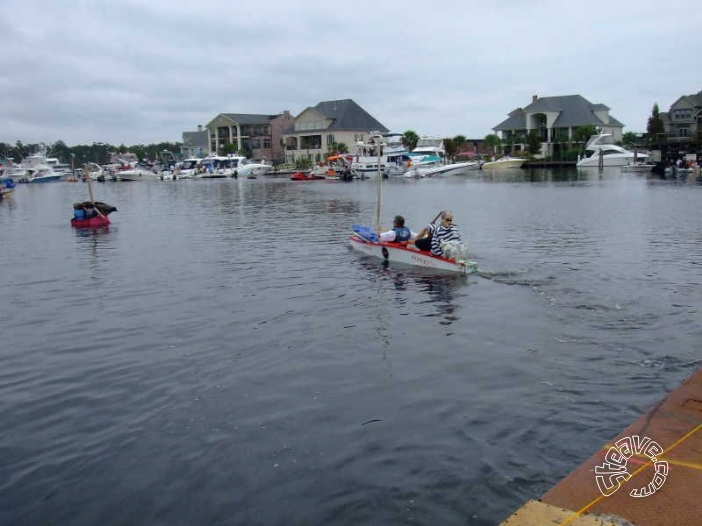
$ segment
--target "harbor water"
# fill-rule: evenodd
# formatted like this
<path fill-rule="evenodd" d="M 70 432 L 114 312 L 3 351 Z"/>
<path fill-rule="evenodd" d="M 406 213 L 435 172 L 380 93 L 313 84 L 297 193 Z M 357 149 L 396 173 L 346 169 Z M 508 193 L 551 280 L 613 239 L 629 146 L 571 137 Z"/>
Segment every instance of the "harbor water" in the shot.
<path fill-rule="evenodd" d="M 497 524 L 529 499 L 539 496 L 702 365 L 702 187 L 695 178 L 666 180 L 650 175 L 541 169 L 438 179 L 385 181 L 382 188 L 382 223 L 389 226 L 395 213 L 404 215 L 408 226 L 419 232 L 441 209 L 450 209 L 481 271 L 465 278 L 409 267 L 386 266 L 349 248 L 349 225 L 371 223 L 375 212 L 375 181 L 293 182 L 284 177 L 94 184 L 95 198 L 118 207 L 108 228 L 94 231 L 71 229 L 72 203 L 88 198 L 85 183 L 18 184 L 13 196 L 0 202 L 0 327 L 0 525 L 128 525 Z"/>

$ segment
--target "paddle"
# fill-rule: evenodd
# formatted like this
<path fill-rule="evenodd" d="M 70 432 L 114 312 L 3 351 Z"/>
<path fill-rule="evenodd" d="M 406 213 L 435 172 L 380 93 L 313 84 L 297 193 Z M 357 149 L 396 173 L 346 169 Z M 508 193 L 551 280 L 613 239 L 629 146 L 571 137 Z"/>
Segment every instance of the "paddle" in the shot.
<path fill-rule="evenodd" d="M 442 215 L 443 211 L 440 211 L 430 223 L 430 224 L 434 224 L 438 218 Z"/>

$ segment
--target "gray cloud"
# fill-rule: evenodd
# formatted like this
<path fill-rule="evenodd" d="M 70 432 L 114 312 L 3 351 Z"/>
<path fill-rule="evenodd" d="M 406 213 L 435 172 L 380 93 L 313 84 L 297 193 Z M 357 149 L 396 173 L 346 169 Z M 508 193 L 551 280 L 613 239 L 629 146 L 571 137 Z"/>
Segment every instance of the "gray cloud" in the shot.
<path fill-rule="evenodd" d="M 220 112 L 275 113 L 289 109 L 294 115 L 323 100 L 352 98 L 391 130 L 454 136 L 483 137 L 514 108 L 527 105 L 533 96 L 580 94 L 595 103 L 606 103 L 630 131 L 642 131 L 655 101 L 664 110 L 680 96 L 702 90 L 698 53 L 702 39 L 696 19 L 697 2 L 673 0 L 662 11 L 659 3 L 648 0 L 618 3 L 595 0 L 584 4 L 547 0 L 526 3 L 514 0 L 487 2 L 449 0 L 437 5 L 411 0 L 400 2 L 359 1 L 340 5 L 315 0 L 293 5 L 281 2 L 215 2 L 116 0 L 58 2 L 47 0 L 6 0 L 0 20 L 0 72 L 0 141 L 51 142 L 61 139 L 70 144 L 101 142 L 133 144 L 181 140 L 181 134 L 209 121 Z"/>

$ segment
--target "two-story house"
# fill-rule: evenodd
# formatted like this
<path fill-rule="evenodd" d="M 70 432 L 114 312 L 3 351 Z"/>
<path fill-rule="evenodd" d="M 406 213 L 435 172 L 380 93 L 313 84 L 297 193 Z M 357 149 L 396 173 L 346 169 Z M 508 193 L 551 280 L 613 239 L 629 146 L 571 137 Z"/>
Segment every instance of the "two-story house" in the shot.
<path fill-rule="evenodd" d="M 209 139 L 209 153 L 221 154 L 226 149 L 242 152 L 248 157 L 254 159 L 281 162 L 283 158 L 282 131 L 293 123 L 293 118 L 288 110 L 276 115 L 221 113 L 206 125 Z"/>
<path fill-rule="evenodd" d="M 518 108 L 509 113 L 509 118 L 492 128 L 504 141 L 512 142 L 517 151 L 523 148 L 526 136 L 533 130 L 537 132 L 542 142 L 542 155 L 547 156 L 553 155 L 554 150 L 553 143 L 573 142 L 574 133 L 577 128 L 584 125 L 592 125 L 598 128 L 603 132 L 612 134 L 614 141 L 620 141 L 622 137 L 623 124 L 609 114 L 610 108 L 603 104 L 593 104 L 580 95 L 574 95 L 547 97 L 538 97 L 534 94 L 531 104 L 523 108 Z"/>
<path fill-rule="evenodd" d="M 370 132 L 388 132 L 389 130 L 351 99 L 333 101 L 326 101 L 318 103 L 315 107 L 308 107 L 295 117 L 293 123 L 282 133 L 285 149 L 285 163 L 293 163 L 301 159 L 308 159 L 313 162 L 320 162 L 325 161 L 332 145 L 342 143 L 346 145 L 350 153 L 356 153 L 358 142 L 364 142 L 370 140 Z"/>
<path fill-rule="evenodd" d="M 192 158 L 194 157 L 201 158 L 209 153 L 209 134 L 207 130 L 203 130 L 203 125 L 198 125 L 197 131 L 183 132 L 182 137 L 183 141 L 180 150 L 180 154 L 182 158 Z"/>
<path fill-rule="evenodd" d="M 668 112 L 661 112 L 660 117 L 663 122 L 668 141 L 683 141 L 696 140 L 698 141 L 702 139 L 702 91 L 696 94 L 682 96 L 673 103 Z"/>

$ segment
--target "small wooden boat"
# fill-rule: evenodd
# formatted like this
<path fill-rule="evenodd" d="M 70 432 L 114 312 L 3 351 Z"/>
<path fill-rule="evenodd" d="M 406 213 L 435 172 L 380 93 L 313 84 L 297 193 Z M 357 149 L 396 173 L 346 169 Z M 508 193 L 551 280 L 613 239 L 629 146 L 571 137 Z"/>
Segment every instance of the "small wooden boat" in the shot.
<path fill-rule="evenodd" d="M 397 263 L 428 268 L 462 274 L 468 274 L 478 272 L 477 263 L 469 260 L 452 260 L 444 257 L 434 256 L 429 252 L 416 249 L 412 245 L 404 243 L 386 243 L 377 241 L 377 235 L 368 227 L 354 225 L 352 234 L 349 239 L 352 247 L 368 255 L 378 257 L 392 263 Z"/>

